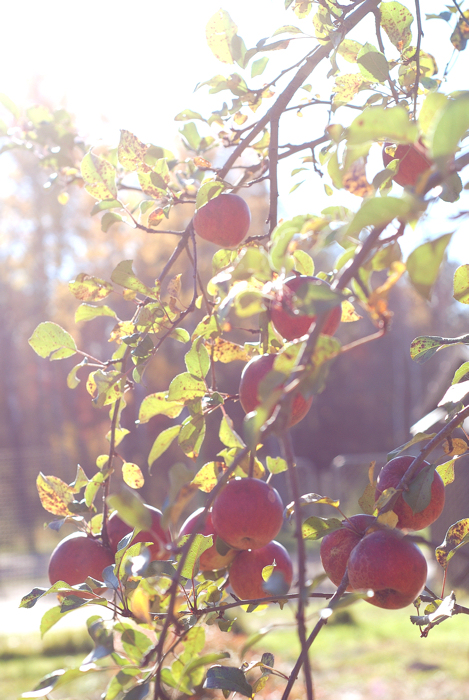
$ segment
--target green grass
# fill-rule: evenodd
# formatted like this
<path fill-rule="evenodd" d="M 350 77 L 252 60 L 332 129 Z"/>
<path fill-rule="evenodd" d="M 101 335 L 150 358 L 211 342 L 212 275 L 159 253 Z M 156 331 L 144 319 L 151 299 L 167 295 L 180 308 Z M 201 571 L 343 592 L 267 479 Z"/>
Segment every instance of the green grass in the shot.
<path fill-rule="evenodd" d="M 311 648 L 310 654 L 317 700 L 467 700 L 469 684 L 469 618 L 461 614 L 432 630 L 428 638 L 420 638 L 419 629 L 410 623 L 409 616 L 414 613 L 412 607 L 395 611 L 381 610 L 361 601 L 335 615 L 324 628 Z M 38 635 L 0 636 L 0 699 L 5 700 L 18 700 L 22 692 L 30 691 L 43 676 L 57 669 L 79 665 L 90 649 L 90 641 L 85 629 L 77 631 L 50 632 L 41 643 Z M 282 612 L 276 605 L 250 614 L 236 612 L 236 635 L 218 636 L 216 644 L 235 643 L 241 648 L 251 635 L 268 625 L 279 625 L 254 645 L 248 655 L 250 660 L 259 660 L 262 652 L 274 653 L 276 668 L 288 675 L 299 653 L 299 647 L 294 618 L 294 605 Z M 51 698 L 99 700 L 111 674 L 104 671 L 87 676 L 52 693 Z M 265 689 L 266 697 L 280 698 L 285 682 L 279 679 L 270 681 Z M 312 603 L 308 610 L 308 632 L 317 621 L 318 604 Z M 304 692 L 299 682 L 292 693 L 291 700 L 304 699 Z M 240 665 L 240 660 L 233 653 L 229 664 Z"/>

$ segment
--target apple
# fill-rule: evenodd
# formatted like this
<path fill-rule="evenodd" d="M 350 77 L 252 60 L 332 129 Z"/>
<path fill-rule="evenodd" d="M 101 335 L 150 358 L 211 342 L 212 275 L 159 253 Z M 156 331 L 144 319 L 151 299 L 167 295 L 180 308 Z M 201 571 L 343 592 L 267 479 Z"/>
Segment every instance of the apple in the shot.
<path fill-rule="evenodd" d="M 248 204 L 237 194 L 222 194 L 206 202 L 204 206 L 197 210 L 193 220 L 193 226 L 196 233 L 202 238 L 225 248 L 236 248 L 244 238 L 249 230 L 251 218 Z"/>
<path fill-rule="evenodd" d="M 329 286 L 327 282 L 316 277 L 299 275 L 288 278 L 277 292 L 269 307 L 271 321 L 275 328 L 285 340 L 290 341 L 307 334 L 312 324 L 316 319 L 316 315 L 295 314 L 294 305 L 294 295 L 301 286 L 309 284 Z M 331 310 L 321 331 L 325 335 L 334 335 L 341 321 L 341 306 L 339 305 Z"/>
<path fill-rule="evenodd" d="M 236 596 L 242 600 L 257 599 L 271 596 L 272 594 L 264 590 L 265 581 L 261 575 L 265 566 L 275 565 L 275 571 L 279 571 L 284 575 L 285 587 L 281 595 L 286 595 L 291 586 L 293 575 L 293 568 L 291 559 L 286 549 L 279 542 L 273 541 L 259 549 L 239 552 L 229 570 L 229 582 Z"/>
<path fill-rule="evenodd" d="M 262 403 L 259 393 L 259 384 L 273 369 L 276 354 L 265 354 L 254 357 L 246 364 L 241 375 L 239 390 L 239 396 L 240 402 L 245 412 L 248 413 L 254 410 Z M 301 393 L 297 393 L 292 402 L 291 409 L 291 415 L 288 427 L 290 427 L 302 420 L 308 411 L 312 403 L 312 396 L 308 399 L 304 398 Z M 282 388 L 286 382 L 281 380 L 276 388 Z M 272 413 L 275 407 L 272 407 Z"/>
<path fill-rule="evenodd" d="M 344 576 L 350 554 L 353 549 L 360 541 L 364 535 L 366 530 L 376 522 L 376 518 L 371 515 L 359 514 L 350 517 L 348 520 L 344 520 L 341 528 L 333 531 L 323 537 L 320 548 L 320 556 L 323 567 L 330 580 L 338 587 Z M 353 590 L 349 585 L 348 590 Z"/>
<path fill-rule="evenodd" d="M 150 531 L 142 531 L 138 533 L 132 541 L 132 544 L 143 542 L 153 542 L 149 549 L 152 560 L 167 560 L 171 555 L 171 551 L 168 546 L 171 542 L 171 536 L 168 530 L 163 529 L 161 525 L 162 512 L 156 508 L 145 504 L 145 507 L 151 512 L 152 524 Z M 107 532 L 111 549 L 115 555 L 117 551 L 119 542 L 125 536 L 134 530 L 132 527 L 124 522 L 119 516 L 116 510 L 114 511 L 107 522 Z"/>
<path fill-rule="evenodd" d="M 199 560 L 199 566 L 201 571 L 213 571 L 226 568 L 233 560 L 237 554 L 236 550 L 231 549 L 224 555 L 219 554 L 215 546 L 215 540 L 216 534 L 213 526 L 211 513 L 209 512 L 203 525 L 197 531 L 204 536 L 212 535 L 214 540 L 214 545 L 202 553 Z M 200 514 L 205 508 L 199 508 L 187 518 L 183 524 L 179 533 L 180 537 L 187 535 L 193 532 L 195 524 Z"/>
<path fill-rule="evenodd" d="M 393 179 L 402 187 L 409 186 L 414 187 L 420 175 L 432 166 L 433 163 L 429 157 L 427 150 L 420 141 L 413 144 L 402 144 L 397 146 L 393 157 L 385 149 L 392 144 L 385 144 L 382 152 L 383 162 L 386 167 L 392 160 L 396 159 L 400 160 L 398 171 Z"/>
<path fill-rule="evenodd" d="M 110 549 L 106 547 L 98 540 L 88 536 L 82 532 L 75 532 L 61 540 L 52 553 L 49 563 L 48 575 L 52 585 L 58 581 L 64 581 L 72 586 L 83 583 L 88 576 L 101 581 L 103 580 L 103 570 L 107 567 L 114 564 L 114 556 Z"/>
<path fill-rule="evenodd" d="M 217 535 L 232 548 L 244 550 L 251 549 L 259 549 L 269 543 L 278 533 L 282 527 L 284 506 L 278 492 L 270 484 L 255 478 L 246 477 L 230 480 L 215 498 L 212 509 L 212 519 L 213 527 Z"/>
<path fill-rule="evenodd" d="M 404 537 L 402 532 L 389 529 L 380 529 L 364 536 L 352 551 L 348 560 L 347 568 L 350 583 L 352 590 L 372 590 L 375 594 L 367 601 L 378 607 L 390 609 L 396 609 L 404 607 L 412 603 L 420 594 L 424 588 L 427 576 L 427 565 L 425 557 L 416 545 Z"/>
<path fill-rule="evenodd" d="M 434 471 L 433 480 L 431 486 L 431 501 L 422 511 L 414 513 L 401 494 L 398 498 L 392 509 L 398 517 L 397 528 L 411 530 L 419 530 L 428 526 L 437 520 L 443 509 L 445 501 L 445 490 L 443 481 L 438 473 Z M 383 466 L 378 476 L 375 497 L 376 501 L 384 490 L 391 487 L 395 489 L 415 457 L 408 455 L 403 455 L 393 459 Z M 419 472 L 426 466 L 430 465 L 425 460 L 419 468 Z"/>

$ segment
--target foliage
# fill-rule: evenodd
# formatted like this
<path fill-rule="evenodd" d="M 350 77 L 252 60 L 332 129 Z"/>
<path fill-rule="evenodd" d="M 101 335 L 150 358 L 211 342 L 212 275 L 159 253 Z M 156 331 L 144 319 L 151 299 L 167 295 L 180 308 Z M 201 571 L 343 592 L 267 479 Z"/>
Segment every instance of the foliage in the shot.
<path fill-rule="evenodd" d="M 302 517 L 302 505 L 323 503 L 341 512 L 339 502 L 327 496 L 300 493 L 288 421 L 293 400 L 300 392 L 306 400 L 322 392 L 339 356 L 386 334 L 390 326 L 389 295 L 405 273 L 418 293 L 428 300 L 452 234 L 418 245 L 404 263 L 399 242 L 406 228 L 427 217 L 436 198 L 455 204 L 464 186 L 460 176 L 469 162 L 464 143 L 469 127 L 469 92 L 444 93 L 435 57 L 422 50 L 422 17 L 398 2 L 360 1 L 345 7 L 328 0 L 321 3 L 287 0 L 285 8 L 299 26 L 287 24 L 248 50 L 229 14 L 221 9 L 207 23 L 207 42 L 217 59 L 241 72 L 216 76 L 197 85 L 213 94 L 226 93 L 232 104 L 204 116 L 187 108 L 177 116 L 186 159 L 123 130 L 116 149 L 75 148 L 76 134 L 69 114 L 34 104 L 24 114 L 4 96 L 1 102 L 12 114 L 12 126 L 2 125 L 3 151 L 31 149 L 49 175 L 49 185 L 66 207 L 67 193 L 80 185 L 95 201 L 91 214 L 99 217 L 105 234 L 116 223 L 159 237 L 171 236 L 176 243 L 154 282 L 141 281 L 131 260 L 120 261 L 104 279 L 82 271 L 68 286 L 79 303 L 74 320 L 88 322 L 102 315 L 113 319 L 109 354 L 97 358 L 61 325 L 43 320 L 28 341 L 37 355 L 51 361 L 76 358 L 66 383 L 72 390 L 83 384 L 95 409 L 109 413 L 108 454 L 96 456 L 97 473 L 89 477 L 80 466 L 71 485 L 52 475 L 39 475 L 37 485 L 43 507 L 55 516 L 54 529 L 69 521 L 108 544 L 107 521 L 112 508 L 136 531 L 147 528 L 141 499 L 133 492 L 144 484 L 143 465 L 125 460 L 117 449 L 129 432 L 121 418 L 137 385 L 145 392 L 145 374 L 171 340 L 184 346 L 184 365 L 163 392 L 147 393 L 139 408 L 140 424 L 162 414 L 175 422 L 157 435 L 148 455 L 149 472 L 168 449 L 177 445 L 181 458 L 170 470 L 171 487 L 162 519 L 174 530 L 185 507 L 199 490 L 208 495 L 199 524 L 229 477 L 287 473 L 293 499 L 286 511 L 295 524 L 298 554 L 298 592 L 275 594 L 263 599 L 229 602 L 226 571 L 209 574 L 197 570 L 200 556 L 215 544 L 220 553 L 225 544 L 195 532 L 173 544 L 169 560 L 149 562 L 148 549 L 129 534 L 121 540 L 114 566 L 103 570 L 103 585 L 91 578 L 75 586 L 59 581 L 47 589 L 35 588 L 20 604 L 29 609 L 45 594 L 58 594 L 60 603 L 45 614 L 40 625 L 42 635 L 75 609 L 96 603 L 114 614 L 110 621 L 96 614 L 88 619 L 88 630 L 95 647 L 79 667 L 50 673 L 27 697 L 43 697 L 81 676 L 101 672 L 103 662 L 116 670 L 103 697 L 132 699 L 195 695 L 203 687 L 251 697 L 261 692 L 272 674 L 284 678 L 286 700 L 303 666 L 307 699 L 314 697 L 308 650 L 334 610 L 367 596 L 359 592 L 347 593 L 347 574 L 308 636 L 305 610 L 310 597 L 331 597 L 316 592 L 306 579 L 304 539 L 317 539 L 342 526 L 339 518 Z M 298 635 L 302 652 L 287 678 L 267 650 L 258 660 L 239 668 L 226 663 L 227 652 L 205 651 L 205 625 L 216 625 L 226 634 L 233 624 L 225 612 L 244 604 L 251 611 L 261 604 L 296 599 Z M 268 226 L 233 250 L 220 248 L 213 255 L 211 280 L 202 279 L 197 236 L 190 220 L 183 231 L 162 228 L 172 211 L 188 205 L 198 210 L 223 192 L 242 192 L 264 180 L 270 187 Z M 368 497 L 361 500 L 382 526 L 393 527 L 392 507 L 403 490 L 412 509 L 429 500 L 430 480 L 411 488 L 422 461 L 444 442 L 453 465 L 442 464 L 444 481 L 449 483 L 454 462 L 468 449 L 464 440 L 453 441 L 453 432 L 468 417 L 466 367 L 460 369 L 443 403 L 449 419 L 438 433 L 417 436 L 424 445 L 393 492 L 376 504 Z M 278 221 L 279 161 L 302 154 L 302 169 L 312 168 L 328 175 L 327 192 L 357 196 L 357 211 L 338 206 Z M 236 431 L 228 411 L 238 396 L 222 389 L 217 382 L 219 363 L 244 362 L 261 353 L 277 353 L 273 371 L 265 378 L 259 405 L 244 421 L 242 434 Z M 268 307 L 280 283 L 290 274 L 315 275 L 330 282 L 295 298 L 296 313 L 316 316 L 307 335 L 285 343 L 269 320 Z M 326 118 L 306 144 L 279 146 L 279 123 L 288 110 L 315 109 L 321 100 L 298 97 L 313 90 L 306 82 L 322 62 L 328 62 L 332 96 Z M 395 160 L 370 178 L 371 155 L 377 147 L 421 143 L 433 166 L 416 174 L 412 185 L 397 191 L 392 178 L 406 167 L 405 158 Z M 331 308 L 341 305 L 344 323 L 366 315 L 376 331 L 347 346 L 321 332 Z M 418 600 L 428 605 L 415 621 L 425 637 L 433 626 L 466 609 L 428 591 Z M 435 555 L 445 572 L 452 557 L 467 541 L 468 518 L 453 525 Z M 419 337 L 411 345 L 411 357 L 419 363 L 453 343 L 469 344 L 468 335 L 457 338 Z M 262 83 L 273 51 L 287 51 L 300 40 L 305 48 L 302 58 Z M 452 11 L 428 18 L 452 23 L 451 42 L 461 52 L 466 46 L 466 13 L 459 12 L 455 28 Z M 208 417 L 220 416 L 218 436 L 224 448 L 204 461 Z M 469 301 L 467 264 L 455 271 L 454 298 L 464 304 Z M 357 25 L 374 18 L 376 43 L 361 44 L 350 37 Z M 184 253 L 192 269 L 190 299 L 184 297 L 176 263 Z M 341 251 L 332 270 L 314 271 L 319 254 L 332 248 Z M 111 479 L 120 462 L 127 491 L 111 495 Z M 271 435 L 278 438 L 283 456 L 264 455 L 261 447 Z M 230 150 L 221 168 L 213 165 L 211 152 L 222 147 Z M 239 340 L 246 323 L 255 328 L 243 344 Z M 343 73 L 343 60 L 355 69 Z"/>

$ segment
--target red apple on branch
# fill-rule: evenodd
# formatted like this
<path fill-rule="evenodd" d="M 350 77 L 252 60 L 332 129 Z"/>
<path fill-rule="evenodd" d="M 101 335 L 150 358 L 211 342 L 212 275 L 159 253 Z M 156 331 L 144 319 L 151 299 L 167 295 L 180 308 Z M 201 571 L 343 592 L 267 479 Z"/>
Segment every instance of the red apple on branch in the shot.
<path fill-rule="evenodd" d="M 273 541 L 261 548 L 253 550 L 239 552 L 232 564 L 229 571 L 229 581 L 234 593 L 242 600 L 263 598 L 273 595 L 264 589 L 265 582 L 262 575 L 263 567 L 275 565 L 274 572 L 281 572 L 284 582 L 280 596 L 286 594 L 291 586 L 293 575 L 293 568 L 291 559 L 286 549 L 279 542 Z"/>
<path fill-rule="evenodd" d="M 396 147 L 394 155 L 386 150 L 392 148 L 390 144 L 385 144 L 382 152 L 383 162 L 386 167 L 392 160 L 397 159 L 400 161 L 398 171 L 393 178 L 397 183 L 403 187 L 408 186 L 414 187 L 419 177 L 433 165 L 427 150 L 420 141 L 413 144 L 401 144 Z"/>
<path fill-rule="evenodd" d="M 411 530 L 420 530 L 430 525 L 437 520 L 443 509 L 445 501 L 445 490 L 443 481 L 438 473 L 434 471 L 431 486 L 431 496 L 429 504 L 422 510 L 414 513 L 410 505 L 406 502 L 401 494 L 394 504 L 392 509 L 398 517 L 397 528 Z M 384 490 L 392 487 L 396 488 L 415 457 L 408 455 L 402 455 L 391 460 L 383 466 L 378 476 L 375 497 L 376 501 Z M 425 467 L 429 466 L 428 462 L 424 461 L 419 468 L 417 474 Z"/>
<path fill-rule="evenodd" d="M 217 535 L 232 548 L 245 550 L 250 549 L 259 549 L 269 543 L 278 533 L 282 527 L 284 506 L 278 492 L 271 486 L 262 480 L 247 477 L 233 479 L 223 488 L 214 500 L 212 511 L 212 523 Z"/>
<path fill-rule="evenodd" d="M 295 313 L 294 302 L 295 293 L 304 285 L 322 285 L 329 286 L 327 282 L 316 277 L 299 275 L 288 278 L 276 293 L 269 307 L 271 321 L 278 332 L 285 340 L 290 341 L 307 334 L 312 324 L 316 319 L 316 315 L 307 315 Z M 339 305 L 331 310 L 320 332 L 325 335 L 334 335 L 341 321 L 341 306 Z"/>
<path fill-rule="evenodd" d="M 151 513 L 152 524 L 150 530 L 139 532 L 132 541 L 132 544 L 143 542 L 152 542 L 153 544 L 149 547 L 150 555 L 152 560 L 166 560 L 171 556 L 171 551 L 168 546 L 171 542 L 171 536 L 169 531 L 164 529 L 161 525 L 162 512 L 158 509 L 146 504 L 144 505 Z M 132 527 L 124 522 L 119 516 L 116 510 L 114 511 L 107 522 L 107 530 L 110 546 L 114 554 L 117 552 L 119 542 L 125 536 L 134 530 Z"/>
<path fill-rule="evenodd" d="M 245 412 L 248 413 L 256 409 L 262 402 L 259 393 L 259 384 L 274 368 L 276 354 L 265 354 L 252 358 L 246 365 L 241 375 L 239 390 L 239 396 L 241 404 Z M 289 423 L 289 428 L 302 420 L 310 408 L 312 401 L 312 396 L 308 399 L 304 398 L 301 393 L 297 393 L 292 402 L 291 407 L 291 415 Z M 285 382 L 281 381 L 275 388 L 282 388 Z M 272 413 L 275 407 L 272 407 L 271 413 Z"/>
<path fill-rule="evenodd" d="M 363 537 L 351 552 L 347 566 L 350 585 L 353 590 L 373 590 L 374 596 L 366 600 L 370 603 L 381 608 L 396 609 L 404 607 L 412 603 L 422 591 L 425 585 L 427 574 L 427 565 L 425 557 L 419 549 L 399 531 L 387 529 L 379 529 Z"/>
<path fill-rule="evenodd" d="M 236 248 L 244 238 L 249 230 L 251 217 L 248 205 L 238 194 L 222 194 L 206 202 L 204 206 L 197 210 L 193 220 L 194 229 L 199 237 L 225 248 Z"/>
<path fill-rule="evenodd" d="M 217 551 L 215 543 L 216 533 L 212 521 L 212 514 L 209 512 L 203 525 L 196 531 L 204 536 L 212 535 L 214 542 L 213 546 L 203 552 L 199 560 L 199 564 L 201 571 L 213 571 L 226 568 L 233 560 L 237 554 L 236 550 L 231 549 L 223 556 Z M 179 533 L 180 537 L 192 533 L 196 522 L 200 514 L 205 508 L 199 508 L 187 518 L 183 524 Z"/>
<path fill-rule="evenodd" d="M 114 554 L 98 540 L 80 532 L 76 532 L 64 538 L 56 547 L 50 558 L 48 571 L 51 584 L 61 580 L 72 586 L 83 583 L 89 575 L 98 581 L 103 581 L 103 569 L 114 564 Z"/>
<path fill-rule="evenodd" d="M 376 518 L 371 515 L 359 514 L 350 517 L 348 520 L 343 520 L 343 527 L 328 534 L 321 540 L 320 553 L 321 561 L 324 569 L 330 580 L 338 587 L 345 573 L 348 560 L 352 550 L 360 541 L 364 535 L 366 530 L 376 522 Z M 347 590 L 352 590 L 350 585 Z"/>

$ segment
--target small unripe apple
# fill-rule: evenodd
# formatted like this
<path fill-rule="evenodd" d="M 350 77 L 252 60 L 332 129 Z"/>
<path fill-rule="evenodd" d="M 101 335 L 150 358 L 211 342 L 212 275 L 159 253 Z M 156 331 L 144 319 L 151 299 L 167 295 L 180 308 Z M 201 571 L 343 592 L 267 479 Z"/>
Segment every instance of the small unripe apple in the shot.
<path fill-rule="evenodd" d="M 114 554 L 98 540 L 88 536 L 82 532 L 75 532 L 63 539 L 56 547 L 52 553 L 49 563 L 48 573 L 51 584 L 61 580 L 72 586 L 83 583 L 89 575 L 98 581 L 103 581 L 103 569 L 114 564 Z"/>
<path fill-rule="evenodd" d="M 217 551 L 215 543 L 216 533 L 212 521 L 212 514 L 209 512 L 203 525 L 197 531 L 204 536 L 213 535 L 214 545 L 203 552 L 199 560 L 199 566 L 201 571 L 214 571 L 226 568 L 233 560 L 237 554 L 236 550 L 231 549 L 223 556 Z M 180 537 L 193 533 L 195 524 L 200 514 L 205 509 L 199 508 L 186 519 L 181 528 L 180 533 Z"/>
<path fill-rule="evenodd" d="M 294 313 L 294 295 L 302 285 L 312 284 L 329 286 L 327 282 L 316 277 L 299 275 L 288 278 L 277 292 L 269 307 L 271 321 L 278 332 L 285 340 L 290 341 L 307 334 L 312 324 L 316 319 L 316 315 L 302 315 Z M 341 321 L 341 306 L 339 305 L 331 310 L 320 332 L 325 335 L 334 335 Z"/>
<path fill-rule="evenodd" d="M 399 530 L 381 529 L 364 536 L 351 552 L 347 566 L 350 585 L 353 590 L 373 590 L 374 595 L 366 601 L 376 606 L 389 609 L 396 609 L 404 607 L 412 603 L 421 593 L 425 585 L 427 574 L 427 565 L 425 557 L 415 544 L 405 538 Z"/>
<path fill-rule="evenodd" d="M 430 502 L 422 511 L 414 513 L 401 494 L 395 503 L 392 509 L 398 517 L 397 528 L 411 530 L 420 530 L 430 525 L 437 520 L 443 509 L 445 501 L 445 490 L 443 481 L 438 473 L 434 471 L 433 480 L 431 486 L 431 497 Z M 378 476 L 375 497 L 376 501 L 384 490 L 391 487 L 396 487 L 414 459 L 413 456 L 403 455 L 393 459 L 383 466 Z M 418 473 L 426 466 L 430 466 L 428 462 L 424 461 L 419 468 Z"/>
<path fill-rule="evenodd" d="M 343 527 L 330 533 L 323 537 L 320 548 L 320 556 L 323 567 L 330 580 L 337 586 L 341 583 L 346 569 L 348 560 L 352 550 L 357 545 L 364 535 L 366 530 L 377 521 L 374 516 L 365 514 L 359 514 L 350 517 L 348 520 L 343 520 Z M 347 590 L 352 590 L 350 585 Z"/>
<path fill-rule="evenodd" d="M 222 489 L 215 499 L 212 508 L 212 521 L 215 531 L 220 538 L 232 548 L 244 550 L 251 549 L 259 549 L 269 543 L 278 533 L 282 527 L 284 506 L 278 492 L 270 484 L 258 479 L 248 477 L 233 479 Z"/>
<path fill-rule="evenodd" d="M 156 508 L 145 504 L 145 507 L 151 512 L 152 524 L 150 530 L 139 532 L 132 541 L 132 544 L 143 542 L 153 542 L 149 549 L 151 560 L 166 560 L 171 556 L 171 552 L 168 546 L 171 542 L 171 536 L 169 531 L 162 528 L 161 523 L 162 512 Z M 110 546 L 114 554 L 117 552 L 119 542 L 125 536 L 132 532 L 133 528 L 122 520 L 116 510 L 110 517 L 107 523 L 107 530 Z"/>
<path fill-rule="evenodd" d="M 251 218 L 248 204 L 237 194 L 222 194 L 210 200 L 196 212 L 193 221 L 194 230 L 200 237 L 224 248 L 236 248 L 244 238 L 249 230 Z"/>
<path fill-rule="evenodd" d="M 383 162 L 386 167 L 392 160 L 396 159 L 400 160 L 398 172 L 393 178 L 401 187 L 410 186 L 414 187 L 420 175 L 432 166 L 432 162 L 428 154 L 427 150 L 419 140 L 413 144 L 401 144 L 396 147 L 394 157 L 385 150 L 391 144 L 385 144 L 382 152 Z"/>
<path fill-rule="evenodd" d="M 259 384 L 273 369 L 276 354 L 264 354 L 253 358 L 246 364 L 241 375 L 239 390 L 239 396 L 240 402 L 245 412 L 248 413 L 256 409 L 261 403 L 261 399 L 259 395 Z M 308 411 L 312 403 L 312 396 L 308 399 L 304 398 L 300 392 L 294 398 L 291 405 L 291 416 L 288 425 L 290 427 L 302 420 Z M 282 388 L 285 382 L 280 382 L 275 388 Z M 272 407 L 272 413 L 275 407 Z"/>
<path fill-rule="evenodd" d="M 286 595 L 291 585 L 293 576 L 293 568 L 291 559 L 286 549 L 279 542 L 273 541 L 261 548 L 253 550 L 239 552 L 232 564 L 229 571 L 229 581 L 234 593 L 242 600 L 257 599 L 271 596 L 272 594 L 264 590 L 265 581 L 262 576 L 262 572 L 265 566 L 275 565 L 274 571 L 279 571 L 283 574 L 285 585 L 282 595 Z"/>

